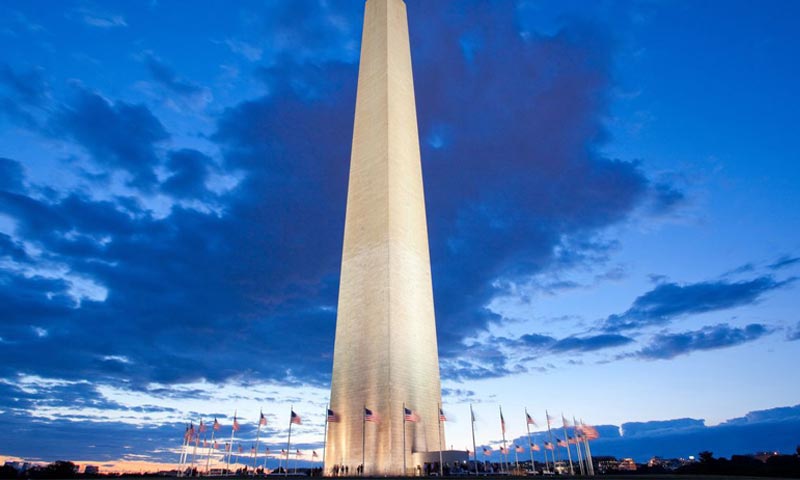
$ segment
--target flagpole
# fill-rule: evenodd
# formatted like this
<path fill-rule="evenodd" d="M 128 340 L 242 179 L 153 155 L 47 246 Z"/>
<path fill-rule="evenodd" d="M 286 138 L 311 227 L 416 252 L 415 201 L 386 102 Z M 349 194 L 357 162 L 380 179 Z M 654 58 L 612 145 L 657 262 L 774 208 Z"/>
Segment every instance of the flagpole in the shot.
<path fill-rule="evenodd" d="M 291 413 L 293 413 L 293 406 L 292 404 L 290 411 L 290 418 L 288 436 L 287 446 L 286 453 L 286 463 L 285 476 L 288 476 L 289 454 L 291 446 L 291 441 L 292 423 L 292 418 Z"/>
<path fill-rule="evenodd" d="M 237 422 L 237 411 L 235 408 L 235 412 L 232 427 L 231 434 L 230 445 L 229 449 L 227 453 L 226 470 L 226 475 L 230 475 L 230 462 L 232 454 L 233 448 L 233 443 L 235 431 L 235 426 Z"/>
<path fill-rule="evenodd" d="M 504 457 L 501 456 L 501 459 L 505 458 L 502 464 L 506 472 L 508 471 L 507 460 L 507 449 L 505 433 L 505 424 L 502 412 L 502 408 L 500 405 L 499 407 L 501 419 L 501 425 L 504 454 L 503 452 Z"/>
<path fill-rule="evenodd" d="M 594 476 L 594 469 L 589 440 L 588 436 L 584 435 L 584 442 L 587 458 L 587 468 L 590 476 Z M 585 425 L 581 419 L 582 430 L 585 430 Z"/>
<path fill-rule="evenodd" d="M 279 467 L 278 472 L 279 474 L 281 469 L 283 458 L 283 453 L 282 451 L 280 456 L 279 454 Z"/>
<path fill-rule="evenodd" d="M 208 448 L 207 455 L 206 474 L 208 475 L 210 472 L 210 462 L 211 448 Z M 212 427 L 212 434 L 211 441 L 212 445 L 213 445 L 215 433 L 213 426 Z"/>
<path fill-rule="evenodd" d="M 569 441 L 569 437 L 567 427 L 567 422 L 562 411 L 562 425 L 564 432 L 566 445 L 568 456 L 570 471 L 570 475 L 574 475 L 574 470 L 571 455 L 571 451 Z"/>
<path fill-rule="evenodd" d="M 551 427 L 551 419 L 547 410 L 546 411 L 546 417 L 548 428 L 548 432 L 550 441 L 550 445 L 554 448 L 551 451 L 551 456 L 553 463 L 553 473 L 556 469 L 556 458 L 555 453 L 557 453 L 557 447 L 553 441 L 553 437 Z"/>
<path fill-rule="evenodd" d="M 269 454 L 269 448 L 266 444 L 265 446 L 265 456 L 262 468 L 263 471 L 266 475 L 267 469 L 267 462 Z"/>
<path fill-rule="evenodd" d="M 185 429 L 184 437 L 183 438 L 181 450 L 179 458 L 178 472 L 178 476 L 183 476 L 183 470 L 184 458 L 186 450 L 186 446 L 188 443 L 189 433 L 189 429 L 188 425 Z"/>
<path fill-rule="evenodd" d="M 407 461 L 406 456 L 407 458 L 406 435 L 406 410 L 405 403 L 403 403 L 403 423 L 402 421 L 403 427 L 403 476 L 407 476 Z"/>
<path fill-rule="evenodd" d="M 255 449 L 253 453 L 253 459 L 252 463 L 253 473 L 255 474 L 257 459 L 258 449 L 260 438 L 260 430 L 262 425 L 263 411 L 264 410 L 260 410 L 260 416 L 258 421 L 257 434 Z"/>
<path fill-rule="evenodd" d="M 362 411 L 362 454 L 361 471 L 360 475 L 364 477 L 365 467 L 365 435 L 366 413 L 366 404 Z"/>
<path fill-rule="evenodd" d="M 528 449 L 530 454 L 531 466 L 531 471 L 535 474 L 535 466 L 533 454 L 533 443 L 531 439 L 530 429 L 530 425 L 528 419 L 530 418 L 526 408 L 525 407 L 526 422 L 527 438 L 528 436 L 529 444 Z"/>
<path fill-rule="evenodd" d="M 328 404 L 326 405 L 325 418 L 324 436 L 323 445 L 322 468 L 322 477 L 326 476 L 326 468 L 325 464 L 326 452 L 327 437 L 328 425 L 328 412 L 330 405 Z"/>
<path fill-rule="evenodd" d="M 442 408 L 440 402 L 437 405 L 438 430 L 439 438 L 439 457 L 440 463 L 439 461 L 440 471 L 440 478 L 443 477 L 443 471 L 442 436 L 442 427 L 443 429 L 442 421 L 442 417 L 443 413 Z"/>
<path fill-rule="evenodd" d="M 471 423 L 472 431 L 473 450 L 473 454 L 475 466 L 475 471 L 476 477 L 478 474 L 477 452 L 476 447 L 474 427 L 475 419 L 472 407 L 472 404 L 470 404 Z"/>
<path fill-rule="evenodd" d="M 581 452 L 579 435 L 578 430 L 579 432 L 578 423 L 573 415 L 573 431 L 575 439 L 575 443 L 578 457 L 579 467 L 581 475 L 585 475 L 586 473 L 584 467 L 584 463 L 583 456 Z M 582 437 L 582 433 L 580 436 Z"/>
<path fill-rule="evenodd" d="M 515 443 L 515 468 L 518 473 L 519 470 L 519 464 L 518 455 L 517 446 Z"/>
<path fill-rule="evenodd" d="M 191 472 L 193 473 L 194 471 L 196 460 L 197 449 L 199 441 L 199 431 L 202 427 L 202 418 L 201 421 L 201 425 L 198 429 L 198 435 L 195 435 L 195 443 L 193 448 L 192 457 Z"/>
<path fill-rule="evenodd" d="M 296 474 L 297 472 L 297 467 L 299 460 L 300 453 L 298 448 L 295 455 L 295 461 L 294 472 L 292 473 Z"/>

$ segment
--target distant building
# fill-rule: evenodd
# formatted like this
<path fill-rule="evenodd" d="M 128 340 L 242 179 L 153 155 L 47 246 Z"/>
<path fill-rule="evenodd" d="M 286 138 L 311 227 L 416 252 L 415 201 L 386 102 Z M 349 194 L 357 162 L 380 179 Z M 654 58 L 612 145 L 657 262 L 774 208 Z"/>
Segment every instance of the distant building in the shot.
<path fill-rule="evenodd" d="M 762 462 L 766 463 L 769 458 L 780 455 L 780 453 L 776 451 L 773 451 L 769 452 L 758 452 L 753 455 L 753 459 L 754 458 L 761 461 Z"/>
<path fill-rule="evenodd" d="M 86 465 L 84 470 L 84 474 L 91 475 L 95 475 L 100 473 L 100 469 L 99 466 L 93 465 Z"/>
<path fill-rule="evenodd" d="M 632 458 L 626 458 L 621 460 L 618 465 L 617 470 L 622 471 L 637 471 L 637 466 Z"/>

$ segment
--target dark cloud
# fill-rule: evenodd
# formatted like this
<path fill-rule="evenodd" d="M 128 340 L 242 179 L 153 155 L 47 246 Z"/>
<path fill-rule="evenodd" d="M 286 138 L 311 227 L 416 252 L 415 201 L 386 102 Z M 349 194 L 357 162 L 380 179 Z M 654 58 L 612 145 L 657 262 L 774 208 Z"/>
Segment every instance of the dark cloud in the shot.
<path fill-rule="evenodd" d="M 792 283 L 794 279 L 779 281 L 770 276 L 762 276 L 750 280 L 738 282 L 730 282 L 723 280 L 690 284 L 660 283 L 650 291 L 638 297 L 626 312 L 609 316 L 605 322 L 605 328 L 610 331 L 634 329 L 650 325 L 658 325 L 667 323 L 680 316 L 722 310 L 755 303 L 765 294 Z"/>
<path fill-rule="evenodd" d="M 169 137 L 161 122 L 143 105 L 135 105 L 120 101 L 112 103 L 95 93 L 79 88 L 71 102 L 61 107 L 51 120 L 51 128 L 55 134 L 69 137 L 77 142 L 88 151 L 99 166 L 122 169 L 132 176 L 131 183 L 136 186 L 149 189 L 156 183 L 156 177 L 153 170 L 159 162 L 155 151 L 156 145 Z"/>
<path fill-rule="evenodd" d="M 25 250 L 23 245 L 16 241 L 8 235 L 0 232 L 0 258 L 7 257 L 18 262 L 29 261 L 30 259 Z"/>
<path fill-rule="evenodd" d="M 790 330 L 787 336 L 788 341 L 793 341 L 800 340 L 800 322 L 798 322 L 796 326 Z"/>
<path fill-rule="evenodd" d="M 24 190 L 24 172 L 21 164 L 17 161 L 8 158 L 0 157 L 0 190 L 4 190 L 14 192 L 18 192 Z"/>
<path fill-rule="evenodd" d="M 26 72 L 16 71 L 8 65 L 1 65 L 0 70 L 0 114 L 28 128 L 35 128 L 38 123 L 36 117 L 36 109 L 43 106 L 47 98 L 48 87 L 41 69 L 32 69 Z"/>
<path fill-rule="evenodd" d="M 647 346 L 635 354 L 638 357 L 646 359 L 668 359 L 695 351 L 712 350 L 734 346 L 756 340 L 772 332 L 767 326 L 760 324 L 750 324 L 742 328 L 731 327 L 727 324 L 719 324 L 712 326 L 705 327 L 699 330 L 676 333 L 662 333 L 655 336 Z"/>
<path fill-rule="evenodd" d="M 0 85 L 6 89 L 12 94 L 14 99 L 28 106 L 40 106 L 45 100 L 47 95 L 48 87 L 41 69 L 33 69 L 26 72 L 17 72 L 13 70 L 7 65 L 3 65 L 0 69 Z"/>
<path fill-rule="evenodd" d="M 172 173 L 160 186 L 163 191 L 177 198 L 187 198 L 208 197 L 210 193 L 206 186 L 206 181 L 214 163 L 212 159 L 200 152 L 190 149 L 185 149 L 171 152 L 166 165 Z"/>
<path fill-rule="evenodd" d="M 145 56 L 145 64 L 152 77 L 160 84 L 166 88 L 171 92 L 179 95 L 190 96 L 200 95 L 204 93 L 204 89 L 197 85 L 179 78 L 175 72 L 164 62 L 151 55 Z"/>
<path fill-rule="evenodd" d="M 774 262 L 767 267 L 772 270 L 777 270 L 789 267 L 796 264 L 800 261 L 800 257 L 796 257 L 787 255 L 783 255 Z"/>
<path fill-rule="evenodd" d="M 629 422 L 621 424 L 622 435 L 629 437 L 658 435 L 662 435 L 679 431 L 693 430 L 706 427 L 703 419 L 682 418 L 678 419 L 665 420 L 642 422 Z"/>
<path fill-rule="evenodd" d="M 570 351 L 587 352 L 627 345 L 633 342 L 633 339 L 625 336 L 614 334 L 603 334 L 599 335 L 581 338 L 577 337 L 570 337 L 562 339 L 553 344 L 550 349 L 555 352 L 565 352 Z"/>
<path fill-rule="evenodd" d="M 0 191 L 0 209 L 16 220 L 20 238 L 42 250 L 45 260 L 68 271 L 62 285 L 36 285 L 11 272 L 2 292 L 10 299 L 24 298 L 25 328 L 36 325 L 49 331 L 47 337 L 29 338 L 0 326 L 0 336 L 22 339 L 3 348 L 0 375 L 28 372 L 50 377 L 96 380 L 145 390 L 150 382 L 170 383 L 204 379 L 214 382 L 237 378 L 286 379 L 323 384 L 329 379 L 357 69 L 346 53 L 311 62 L 305 57 L 280 56 L 256 73 L 269 87 L 268 95 L 244 101 L 220 113 L 212 140 L 222 152 L 222 168 L 242 173 L 236 188 L 215 198 L 221 208 L 211 213 L 176 206 L 158 219 L 135 196 L 99 201 L 82 192 L 60 192 L 44 198 Z M 552 268 L 602 263 L 617 245 L 598 240 L 597 232 L 624 219 L 658 191 L 638 163 L 603 157 L 614 42 L 592 26 L 570 23 L 556 34 L 522 37 L 513 29 L 515 9 L 503 3 L 464 6 L 409 2 L 440 347 L 445 378 L 483 378 L 525 371 L 525 366 L 509 365 L 505 345 L 465 347 L 464 342 L 501 318 L 485 306 L 511 283 Z M 135 185 L 181 198 L 204 198 L 209 173 L 216 168 L 210 158 L 194 150 L 172 151 L 162 161 L 157 147 L 170 135 L 146 106 L 110 100 L 80 88 L 71 101 L 57 110 L 50 124 L 53 133 L 79 142 L 105 172 L 129 172 Z M 626 344 L 625 336 L 609 335 L 561 340 L 527 335 L 517 345 L 535 352 L 589 351 Z M 192 92 L 169 68 L 151 57 L 148 68 L 167 87 Z M 100 293 L 80 297 L 81 278 Z M 158 187 L 154 169 L 165 168 L 168 178 Z M 283 28 L 304 30 L 298 15 Z M 358 18 L 361 7 L 352 7 L 343 20 Z M 129 363 L 101 360 L 114 355 L 130 359 Z M 475 44 L 465 54 L 463 38 Z M 91 331 L 94 342 L 78 341 Z M 313 51 L 327 51 L 328 42 Z"/>

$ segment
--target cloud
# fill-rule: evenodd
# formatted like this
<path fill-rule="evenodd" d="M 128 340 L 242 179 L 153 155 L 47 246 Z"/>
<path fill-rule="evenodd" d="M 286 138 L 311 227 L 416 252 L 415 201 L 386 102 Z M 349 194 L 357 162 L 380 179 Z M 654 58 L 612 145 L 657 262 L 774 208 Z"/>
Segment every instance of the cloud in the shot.
<path fill-rule="evenodd" d="M 215 165 L 211 158 L 198 151 L 190 149 L 185 149 L 177 151 L 170 152 L 166 166 L 173 173 L 160 185 L 163 191 L 177 198 L 186 198 L 207 197 L 210 193 L 206 186 L 211 167 Z"/>
<path fill-rule="evenodd" d="M 167 90 L 170 95 L 169 100 L 175 100 L 174 94 L 188 101 L 193 107 L 202 108 L 206 106 L 213 98 L 211 92 L 208 88 L 200 86 L 187 80 L 180 78 L 171 67 L 151 54 L 147 54 L 144 58 L 145 64 L 150 74 L 156 82 Z"/>
<path fill-rule="evenodd" d="M 754 341 L 772 332 L 770 328 L 761 324 L 750 324 L 742 328 L 731 327 L 727 324 L 719 324 L 712 326 L 708 326 L 699 330 L 676 333 L 665 333 L 657 334 L 646 347 L 636 353 L 637 357 L 651 360 L 662 359 L 669 359 L 696 351 L 704 351 L 730 347 Z"/>
<path fill-rule="evenodd" d="M 69 273 L 60 285 L 32 282 L 19 272 L 9 272 L 3 292 L 30 313 L 18 327 L 0 324 L 0 337 L 17 342 L 4 346 L 0 374 L 35 373 L 57 378 L 84 379 L 141 390 L 153 382 L 167 384 L 205 379 L 213 383 L 248 376 L 297 383 L 326 384 L 330 374 L 357 67 L 348 49 L 354 31 L 349 11 L 331 16 L 324 6 L 309 23 L 326 25 L 325 35 L 312 38 L 305 56 L 277 56 L 256 74 L 269 85 L 269 94 L 240 102 L 218 114 L 215 132 L 209 139 L 221 153 L 220 170 L 241 172 L 241 182 L 214 198 L 220 208 L 203 212 L 176 205 L 158 217 L 142 205 L 144 196 L 157 191 L 179 199 L 206 198 L 209 175 L 218 167 L 208 156 L 194 149 L 161 150 L 170 133 L 145 105 L 109 100 L 82 87 L 51 119 L 50 132 L 76 142 L 90 153 L 95 167 L 109 174 L 128 173 L 139 194 L 99 200 L 89 192 L 63 191 L 42 198 L 25 192 L 0 192 L 0 209 L 17 223 L 18 239 L 42 252 L 42 265 Z M 524 336 L 514 345 L 463 345 L 502 318 L 486 306 L 511 284 L 552 268 L 600 264 L 617 245 L 599 240 L 598 232 L 625 219 L 654 194 L 654 187 L 639 163 L 603 157 L 614 42 L 591 26 L 571 23 L 555 35 L 533 35 L 524 40 L 513 28 L 515 9 L 502 3 L 466 7 L 410 4 L 421 137 L 444 131 L 442 144 L 422 146 L 440 347 L 444 376 L 467 378 L 508 375 L 528 369 L 507 360 L 527 348 L 526 354 L 595 351 L 628 343 L 624 336 L 611 334 L 561 339 Z M 152 57 L 148 69 L 166 88 L 190 94 L 197 89 Z M 315 32 L 295 22 L 283 41 L 310 37 Z M 82 297 L 74 293 L 79 277 L 101 292 Z M 461 48 L 461 37 L 468 34 L 478 46 L 466 57 Z M 30 324 L 48 330 L 47 338 L 30 338 Z M 92 331 L 95 342 L 81 342 L 85 331 Z M 130 363 L 102 360 L 107 357 L 128 358 Z M 292 3 L 281 7 L 291 12 L 299 8 Z M 166 173 L 161 185 L 155 172 Z"/>
<path fill-rule="evenodd" d="M 167 139 L 169 135 L 159 120 L 143 105 L 135 105 L 120 101 L 112 103 L 95 93 L 78 88 L 72 102 L 61 107 L 51 120 L 51 126 L 53 133 L 73 139 L 89 152 L 98 166 L 106 168 L 119 168 L 127 172 L 132 176 L 131 183 L 141 188 L 151 188 L 157 181 L 153 170 L 158 163 L 158 159 L 155 150 L 157 144 Z"/>
<path fill-rule="evenodd" d="M 25 190 L 23 182 L 24 178 L 24 172 L 21 164 L 17 161 L 8 158 L 0 157 L 0 190 L 4 190 L 13 192 Z"/>
<path fill-rule="evenodd" d="M 778 270 L 789 267 L 796 264 L 800 261 L 800 257 L 796 257 L 787 255 L 783 255 L 774 262 L 768 266 L 769 269 L 774 270 Z"/>
<path fill-rule="evenodd" d="M 755 303 L 767 293 L 792 283 L 794 279 L 779 281 L 770 276 L 761 276 L 748 281 L 730 282 L 725 280 L 702 282 L 691 284 L 663 283 L 656 285 L 653 289 L 637 298 L 626 312 L 609 316 L 606 320 L 604 326 L 608 331 L 613 331 L 635 329 L 651 325 L 663 325 L 680 316 L 722 310 Z"/>
<path fill-rule="evenodd" d="M 627 345 L 633 342 L 633 339 L 625 336 L 614 334 L 603 334 L 584 338 L 574 337 L 570 337 L 562 339 L 558 341 L 550 347 L 551 351 L 558 352 L 576 351 L 583 352 L 587 352 Z"/>
<path fill-rule="evenodd" d="M 105 12 L 86 7 L 82 7 L 69 14 L 69 16 L 76 17 L 88 26 L 105 29 L 124 27 L 128 26 L 126 20 L 123 15 Z"/>
<path fill-rule="evenodd" d="M 45 79 L 41 68 L 36 68 L 25 71 L 14 71 L 9 65 L 5 64 L 0 67 L 0 114 L 15 122 L 19 123 L 27 128 L 34 128 L 38 125 L 37 110 L 44 106 L 48 97 L 49 87 Z"/>

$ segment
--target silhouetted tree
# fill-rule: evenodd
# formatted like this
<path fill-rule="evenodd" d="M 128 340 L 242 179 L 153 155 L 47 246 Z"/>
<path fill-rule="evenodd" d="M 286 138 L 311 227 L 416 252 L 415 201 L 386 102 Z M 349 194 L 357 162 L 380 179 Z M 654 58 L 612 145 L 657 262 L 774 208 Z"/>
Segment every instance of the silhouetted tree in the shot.
<path fill-rule="evenodd" d="M 12 479 L 16 478 L 18 474 L 17 470 L 10 465 L 3 465 L 0 469 L 0 479 Z"/>
<path fill-rule="evenodd" d="M 713 463 L 714 459 L 713 454 L 713 452 L 709 451 L 703 451 L 699 453 L 699 458 L 702 463 Z"/>

